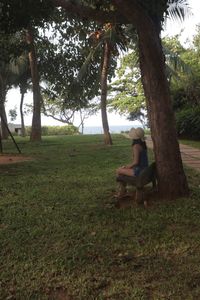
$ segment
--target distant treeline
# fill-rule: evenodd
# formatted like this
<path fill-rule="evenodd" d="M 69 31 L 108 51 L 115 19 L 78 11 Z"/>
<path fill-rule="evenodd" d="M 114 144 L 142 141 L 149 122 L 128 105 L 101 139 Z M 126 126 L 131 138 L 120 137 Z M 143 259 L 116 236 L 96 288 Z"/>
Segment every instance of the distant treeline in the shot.
<path fill-rule="evenodd" d="M 79 132 L 78 128 L 72 125 L 66 125 L 64 126 L 42 126 L 42 136 L 60 135 L 70 135 L 79 134 Z M 31 131 L 31 126 L 27 126 L 26 129 L 26 134 L 29 135 L 30 135 Z"/>

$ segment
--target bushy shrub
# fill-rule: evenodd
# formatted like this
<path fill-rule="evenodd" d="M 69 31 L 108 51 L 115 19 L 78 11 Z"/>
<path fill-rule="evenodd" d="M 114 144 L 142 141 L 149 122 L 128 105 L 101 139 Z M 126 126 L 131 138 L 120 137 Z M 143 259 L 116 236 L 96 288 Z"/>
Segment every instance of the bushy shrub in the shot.
<path fill-rule="evenodd" d="M 191 139 L 200 139 L 200 107 L 189 107 L 191 108 L 186 108 L 176 113 L 176 122 L 177 132 L 179 136 L 179 137 Z"/>
<path fill-rule="evenodd" d="M 62 135 L 72 135 L 79 134 L 78 128 L 72 125 L 66 125 L 64 126 L 42 126 L 42 136 Z M 26 127 L 27 135 L 30 135 L 31 131 L 31 126 L 27 126 L 29 127 Z"/>

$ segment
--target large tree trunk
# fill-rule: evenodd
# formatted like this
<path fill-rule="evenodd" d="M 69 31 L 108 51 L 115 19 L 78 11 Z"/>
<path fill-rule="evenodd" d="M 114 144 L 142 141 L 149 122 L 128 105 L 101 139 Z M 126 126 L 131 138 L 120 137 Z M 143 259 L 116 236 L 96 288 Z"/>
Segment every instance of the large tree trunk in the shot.
<path fill-rule="evenodd" d="M 9 133 L 7 128 L 8 124 L 7 121 L 7 117 L 5 109 L 5 104 L 4 102 L 0 102 L 0 107 L 1 123 L 1 135 L 2 139 L 8 139 Z"/>
<path fill-rule="evenodd" d="M 161 43 L 159 36 L 155 34 L 150 37 L 149 34 L 150 29 L 148 24 L 147 28 L 145 29 L 141 27 L 138 31 L 139 37 L 140 63 L 143 85 L 147 102 L 148 115 L 149 117 L 151 130 L 158 173 L 158 184 L 159 190 L 163 196 L 166 196 L 170 198 L 174 198 L 188 195 L 188 187 L 183 168 L 177 136 L 176 132 L 174 114 L 172 107 L 168 83 L 165 72 L 165 66 Z"/>
<path fill-rule="evenodd" d="M 20 109 L 21 125 L 21 133 L 24 138 L 26 135 L 26 131 L 24 121 L 23 106 L 25 92 L 22 90 L 21 93 Z"/>
<path fill-rule="evenodd" d="M 41 97 L 39 81 L 39 77 L 37 65 L 37 60 L 34 42 L 32 31 L 30 28 L 26 31 L 26 39 L 29 46 L 30 47 L 29 58 L 31 73 L 33 88 L 33 109 L 32 128 L 31 133 L 30 140 L 34 142 L 41 141 Z"/>
<path fill-rule="evenodd" d="M 6 91 L 6 90 L 3 78 L 1 76 L 0 81 L 0 111 L 1 129 L 1 138 L 4 139 L 8 139 L 9 133 L 7 129 L 7 117 L 5 109 Z"/>
<path fill-rule="evenodd" d="M 130 21 L 132 20 L 137 28 L 139 39 L 139 50 L 142 79 L 144 90 L 147 102 L 147 107 L 153 142 L 158 175 L 158 187 L 162 196 L 170 199 L 188 195 L 188 187 L 186 178 L 184 172 L 176 133 L 174 117 L 170 96 L 169 87 L 165 72 L 165 63 L 159 33 L 151 19 L 147 16 L 142 8 L 138 6 L 137 1 L 123 0 L 115 0 L 118 7 Z"/>
<path fill-rule="evenodd" d="M 109 131 L 109 127 L 107 115 L 107 79 L 109 66 L 110 62 L 110 58 L 111 52 L 109 44 L 106 41 L 104 45 L 103 58 L 101 74 L 101 110 L 102 122 L 104 133 L 104 143 L 108 145 L 112 145 L 112 139 Z"/>

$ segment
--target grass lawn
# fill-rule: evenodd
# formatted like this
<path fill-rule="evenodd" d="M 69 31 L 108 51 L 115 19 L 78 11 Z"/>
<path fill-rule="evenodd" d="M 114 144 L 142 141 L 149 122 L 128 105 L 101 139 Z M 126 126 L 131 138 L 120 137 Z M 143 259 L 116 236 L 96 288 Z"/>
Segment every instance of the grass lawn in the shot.
<path fill-rule="evenodd" d="M 101 135 L 93 136 L 49 137 L 44 138 L 42 143 L 34 145 L 23 139 L 18 139 L 18 143 L 24 155 L 32 156 L 33 161 L 0 166 L 0 281 L 0 299 L 35 299 L 75 300 L 110 299 L 122 300 L 177 299 L 200 299 L 200 185 L 200 174 L 186 169 L 191 189 L 191 199 L 179 199 L 173 202 L 154 201 L 149 208 L 138 207 L 117 209 L 114 204 L 113 194 L 116 188 L 114 169 L 118 166 L 130 161 L 130 141 L 119 135 L 113 135 L 114 146 L 104 146 Z M 7 152 L 15 152 L 14 145 L 10 141 L 3 144 Z"/>

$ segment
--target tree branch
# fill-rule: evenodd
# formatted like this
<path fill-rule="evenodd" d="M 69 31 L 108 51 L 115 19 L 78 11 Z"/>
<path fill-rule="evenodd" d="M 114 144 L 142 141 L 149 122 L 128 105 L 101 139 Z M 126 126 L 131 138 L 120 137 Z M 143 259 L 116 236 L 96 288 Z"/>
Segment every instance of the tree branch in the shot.
<path fill-rule="evenodd" d="M 72 115 L 68 118 L 63 119 L 62 116 L 58 117 L 55 116 L 55 115 L 48 113 L 46 112 L 48 111 L 43 111 L 43 114 L 48 117 L 50 117 L 57 121 L 70 125 L 74 124 L 73 123 L 71 120 L 71 118 L 74 116 Z"/>
<path fill-rule="evenodd" d="M 48 111 L 45 106 L 43 99 L 41 104 L 42 112 L 45 116 L 53 118 L 55 120 L 59 121 L 63 123 L 69 124 L 69 125 L 73 124 L 73 122 L 72 118 L 74 117 L 75 111 L 76 110 L 72 110 L 70 115 L 69 116 L 65 114 L 64 110 L 61 110 L 60 114 L 60 117 L 56 117 L 54 111 L 53 113 L 49 112 Z M 63 117 L 61 114 L 61 113 L 63 113 Z M 50 109 L 51 111 L 51 108 Z"/>

